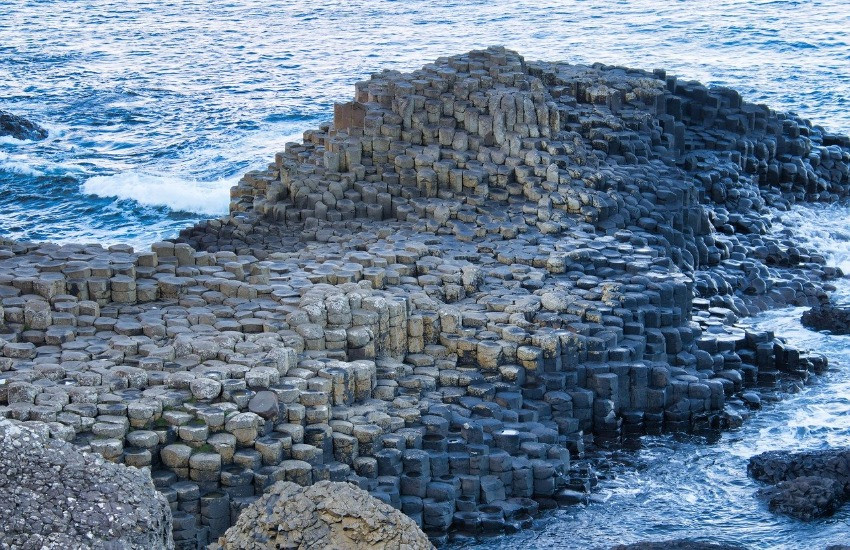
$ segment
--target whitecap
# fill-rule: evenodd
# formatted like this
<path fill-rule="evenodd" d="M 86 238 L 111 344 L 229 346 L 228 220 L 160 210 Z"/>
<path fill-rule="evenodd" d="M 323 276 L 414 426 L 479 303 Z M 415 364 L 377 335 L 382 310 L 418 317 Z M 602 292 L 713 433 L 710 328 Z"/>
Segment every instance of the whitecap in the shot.
<path fill-rule="evenodd" d="M 10 172 L 22 175 L 27 175 L 36 177 L 45 175 L 41 171 L 33 167 L 19 156 L 13 156 L 0 151 L 0 171 Z"/>
<path fill-rule="evenodd" d="M 30 140 L 23 140 L 15 138 L 9 135 L 4 136 L 0 136 L 0 145 L 20 145 L 29 143 L 33 142 Z"/>
<path fill-rule="evenodd" d="M 235 182 L 224 180 L 205 182 L 182 179 L 175 177 L 132 172 L 124 172 L 108 176 L 94 176 L 82 184 L 81 191 L 86 194 L 132 200 L 147 206 L 165 206 L 172 210 L 209 215 L 227 214 L 229 202 L 229 189 Z"/>

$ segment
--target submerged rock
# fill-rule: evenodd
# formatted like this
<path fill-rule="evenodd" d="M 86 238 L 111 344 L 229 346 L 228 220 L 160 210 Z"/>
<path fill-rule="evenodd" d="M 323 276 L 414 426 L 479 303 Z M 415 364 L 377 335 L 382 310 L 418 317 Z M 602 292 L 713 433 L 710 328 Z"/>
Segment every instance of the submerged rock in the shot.
<path fill-rule="evenodd" d="M 10 136 L 16 139 L 23 140 L 40 140 L 46 138 L 48 134 L 47 130 L 32 122 L 22 117 L 4 111 L 0 111 L 0 136 Z"/>
<path fill-rule="evenodd" d="M 0 524 L 3 530 L 2 547 L 34 548 L 120 548 L 143 550 L 173 548 L 171 511 L 165 498 L 156 491 L 147 472 L 104 461 L 100 456 L 81 452 L 72 443 L 50 438 L 51 426 L 40 422 L 22 423 L 0 419 Z"/>
<path fill-rule="evenodd" d="M 836 335 L 850 335 L 850 307 L 840 307 L 828 302 L 826 303 L 817 305 L 802 314 L 801 320 L 802 324 L 808 328 L 819 331 L 827 330 Z"/>
<path fill-rule="evenodd" d="M 748 473 L 755 479 L 775 484 L 774 486 L 759 491 L 756 495 L 767 500 L 768 505 L 771 510 L 804 520 L 808 520 L 829 515 L 844 503 L 850 493 L 850 448 L 818 451 L 809 451 L 791 454 L 781 451 L 766 452 L 751 458 L 748 467 Z"/>
<path fill-rule="evenodd" d="M 219 548 L 233 549 L 297 548 L 301 549 L 318 548 L 427 549 L 433 548 L 427 537 L 409 517 L 371 496 L 365 491 L 347 483 L 323 481 L 305 488 L 290 482 L 278 482 L 267 491 L 265 495 L 241 513 L 236 523 L 218 541 Z"/>

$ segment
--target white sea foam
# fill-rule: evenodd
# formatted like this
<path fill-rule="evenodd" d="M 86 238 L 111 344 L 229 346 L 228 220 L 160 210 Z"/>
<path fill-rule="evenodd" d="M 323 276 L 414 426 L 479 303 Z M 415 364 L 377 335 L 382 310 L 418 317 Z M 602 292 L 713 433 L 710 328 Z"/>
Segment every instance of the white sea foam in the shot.
<path fill-rule="evenodd" d="M 11 155 L 0 151 L 0 171 L 10 172 L 23 175 L 36 176 L 40 176 L 44 175 L 43 172 L 35 168 L 25 161 L 23 156 Z"/>
<path fill-rule="evenodd" d="M 31 143 L 31 140 L 21 140 L 8 135 L 6 136 L 0 136 L 0 145 L 19 145 L 29 143 Z"/>
<path fill-rule="evenodd" d="M 81 191 L 87 194 L 133 200 L 141 204 L 151 206 L 164 206 L 176 211 L 182 211 L 208 215 L 219 215 L 227 213 L 229 201 L 229 189 L 235 182 L 224 180 L 205 182 L 186 180 L 174 177 L 131 172 L 124 172 L 109 176 L 96 176 L 89 179 L 82 185 Z"/>
<path fill-rule="evenodd" d="M 773 224 L 776 228 L 790 229 L 795 238 L 810 250 L 824 255 L 830 265 L 840 267 L 845 274 L 850 274 L 850 222 L 850 210 L 847 206 L 831 205 L 796 205 L 790 210 L 779 215 L 781 222 Z"/>

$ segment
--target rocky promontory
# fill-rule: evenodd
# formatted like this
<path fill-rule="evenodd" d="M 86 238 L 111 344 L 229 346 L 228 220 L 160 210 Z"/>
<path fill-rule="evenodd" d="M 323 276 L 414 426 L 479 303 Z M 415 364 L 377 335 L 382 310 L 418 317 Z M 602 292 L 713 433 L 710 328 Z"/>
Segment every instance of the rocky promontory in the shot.
<path fill-rule="evenodd" d="M 770 509 L 799 519 L 808 520 L 830 515 L 850 498 L 850 449 L 845 448 L 790 453 L 783 451 L 770 451 L 751 457 L 748 464 L 748 472 L 753 478 L 773 485 L 759 491 L 758 496 L 766 501 Z"/>
<path fill-rule="evenodd" d="M 801 201 L 840 201 L 850 195 L 850 141 L 796 117 L 746 102 L 735 90 L 707 87 L 656 71 L 527 61 L 510 50 L 492 48 L 439 60 L 411 73 L 384 71 L 355 86 L 355 100 L 336 106 L 333 120 L 286 147 L 265 170 L 250 172 L 231 191 L 230 215 L 186 229 L 178 238 L 139 252 L 128 246 L 11 243 L 0 246 L 0 415 L 48 423 L 52 433 L 110 461 L 150 469 L 154 482 L 173 508 L 175 546 L 194 549 L 218 538 L 270 487 L 283 480 L 306 488 L 321 481 L 348 481 L 408 516 L 434 538 L 451 529 L 488 534 L 521 528 L 538 509 L 583 501 L 594 479 L 581 460 L 586 446 L 610 447 L 643 434 L 735 426 L 742 420 L 728 405 L 754 386 L 770 389 L 789 376 L 799 380 L 827 368 L 824 358 L 794 348 L 772 333 L 736 327 L 737 320 L 775 306 L 819 304 L 827 282 L 842 274 L 819 254 L 770 229 L 769 214 Z"/>

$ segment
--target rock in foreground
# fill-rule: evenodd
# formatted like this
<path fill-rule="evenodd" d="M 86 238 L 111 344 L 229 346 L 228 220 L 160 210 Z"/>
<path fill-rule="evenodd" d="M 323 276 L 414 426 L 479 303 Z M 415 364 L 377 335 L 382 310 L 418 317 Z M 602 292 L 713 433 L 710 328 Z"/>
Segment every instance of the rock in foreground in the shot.
<path fill-rule="evenodd" d="M 827 330 L 836 335 L 850 335 L 850 307 L 840 307 L 830 303 L 826 303 L 817 305 L 802 314 L 801 321 L 803 325 L 810 329 L 820 331 Z"/>
<path fill-rule="evenodd" d="M 24 118 L 4 111 L 0 111 L 0 136 L 10 136 L 16 139 L 23 140 L 40 140 L 46 138 L 48 133 L 45 129 L 30 121 Z"/>
<path fill-rule="evenodd" d="M 78 451 L 71 443 L 49 438 L 50 427 L 43 423 L 20 423 L 2 420 L 0 424 L 0 524 L 3 530 L 2 547 L 10 548 L 114 548 L 143 550 L 173 548 L 171 529 L 171 511 L 164 497 L 156 492 L 148 474 L 140 470 L 106 462 L 99 456 Z"/>
<path fill-rule="evenodd" d="M 219 546 L 225 549 L 312 548 L 428 549 L 433 547 L 426 536 L 410 518 L 350 484 L 324 481 L 305 488 L 290 482 L 278 482 L 258 501 L 241 513 L 236 524 L 219 539 Z"/>

